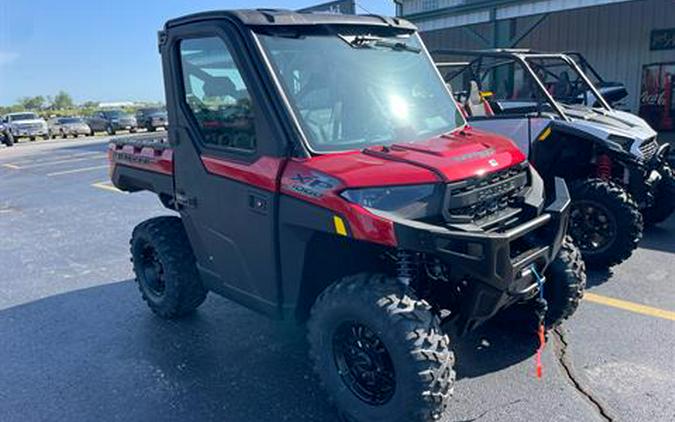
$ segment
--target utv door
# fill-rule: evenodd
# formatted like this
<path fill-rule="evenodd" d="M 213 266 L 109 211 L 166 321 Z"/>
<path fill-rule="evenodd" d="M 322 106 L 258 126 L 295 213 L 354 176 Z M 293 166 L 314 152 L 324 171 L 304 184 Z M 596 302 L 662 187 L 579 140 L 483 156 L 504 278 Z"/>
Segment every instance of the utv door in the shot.
<path fill-rule="evenodd" d="M 279 175 L 284 161 L 279 144 L 281 138 L 270 135 L 268 113 L 265 108 L 267 102 L 243 40 L 224 21 L 189 24 L 170 29 L 166 46 L 162 46 L 169 117 L 169 138 L 174 148 L 175 198 L 196 257 L 202 278 L 210 289 L 272 316 L 279 315 L 279 293 L 276 230 L 276 213 Z"/>

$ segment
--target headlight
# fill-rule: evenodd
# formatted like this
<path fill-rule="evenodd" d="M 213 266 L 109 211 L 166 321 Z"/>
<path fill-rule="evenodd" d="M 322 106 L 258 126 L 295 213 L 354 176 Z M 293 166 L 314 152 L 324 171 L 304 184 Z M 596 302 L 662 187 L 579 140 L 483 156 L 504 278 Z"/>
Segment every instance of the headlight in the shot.
<path fill-rule="evenodd" d="M 623 149 L 627 151 L 630 151 L 630 149 L 634 141 L 634 139 L 617 135 L 609 135 L 608 140 L 617 144 Z"/>
<path fill-rule="evenodd" d="M 340 195 L 347 200 L 365 207 L 385 211 L 392 211 L 399 210 L 403 208 L 424 207 L 428 204 L 429 198 L 433 196 L 436 185 L 430 184 L 418 185 L 353 189 L 344 190 Z"/>

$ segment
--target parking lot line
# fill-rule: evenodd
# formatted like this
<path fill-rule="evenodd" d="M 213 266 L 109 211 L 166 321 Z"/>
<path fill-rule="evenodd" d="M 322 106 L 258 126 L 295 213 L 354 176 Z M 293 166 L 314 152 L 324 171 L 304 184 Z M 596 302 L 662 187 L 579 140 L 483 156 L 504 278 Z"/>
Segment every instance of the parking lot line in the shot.
<path fill-rule="evenodd" d="M 19 169 L 23 168 L 21 167 L 13 164 L 9 164 L 3 164 L 3 168 L 4 167 L 16 170 Z"/>
<path fill-rule="evenodd" d="M 675 312 L 630 302 L 592 293 L 586 292 L 584 295 L 584 299 L 591 302 L 625 310 L 631 312 L 668 320 L 675 321 Z"/>
<path fill-rule="evenodd" d="M 90 167 L 80 168 L 74 169 L 55 172 L 49 173 L 46 175 L 50 177 L 69 174 L 82 172 L 95 170 L 99 169 L 108 168 L 108 167 L 107 163 L 106 165 L 102 165 Z"/>
<path fill-rule="evenodd" d="M 100 154 L 96 155 L 93 155 L 85 157 L 75 158 L 71 158 L 60 160 L 45 162 L 40 162 L 36 164 L 21 166 L 18 168 L 25 169 L 29 169 L 53 165 L 70 163 L 103 158 L 108 156 L 106 154 Z M 16 165 L 11 163 L 6 165 Z"/>
<path fill-rule="evenodd" d="M 101 189 L 111 191 L 118 193 L 127 193 L 125 192 L 120 190 L 113 185 L 109 182 L 103 181 L 105 182 L 97 182 L 92 184 L 91 186 Z"/>
<path fill-rule="evenodd" d="M 55 155 L 51 154 L 47 155 L 42 155 L 37 158 L 27 159 L 15 161 L 12 161 L 12 165 L 22 166 L 32 164 L 45 163 L 61 159 L 71 159 L 90 156 L 95 155 L 99 155 L 103 152 L 99 151 L 90 151 L 86 152 L 72 154 L 61 154 Z"/>

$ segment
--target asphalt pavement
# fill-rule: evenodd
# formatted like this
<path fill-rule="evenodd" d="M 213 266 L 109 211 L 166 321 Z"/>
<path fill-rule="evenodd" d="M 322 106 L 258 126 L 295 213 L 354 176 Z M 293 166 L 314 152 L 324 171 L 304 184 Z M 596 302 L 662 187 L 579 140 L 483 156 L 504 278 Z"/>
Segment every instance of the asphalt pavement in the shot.
<path fill-rule="evenodd" d="M 168 213 L 150 193 L 123 194 L 109 185 L 105 138 L 23 143 L 11 148 L 0 147 L 0 257 L 0 421 L 70 421 L 74 420 L 125 421 L 335 421 L 339 420 L 311 371 L 302 327 L 270 320 L 225 299 L 212 295 L 191 318 L 169 322 L 158 319 L 145 307 L 133 281 L 127 243 L 133 227 L 144 219 Z M 534 376 L 535 339 L 491 324 L 455 341 L 458 378 L 449 421 L 675 421 L 675 284 L 675 217 L 664 224 L 648 230 L 639 250 L 624 264 L 607 273 L 590 273 L 588 294 L 576 315 L 559 331 L 550 335 L 544 354 L 544 379 Z"/>

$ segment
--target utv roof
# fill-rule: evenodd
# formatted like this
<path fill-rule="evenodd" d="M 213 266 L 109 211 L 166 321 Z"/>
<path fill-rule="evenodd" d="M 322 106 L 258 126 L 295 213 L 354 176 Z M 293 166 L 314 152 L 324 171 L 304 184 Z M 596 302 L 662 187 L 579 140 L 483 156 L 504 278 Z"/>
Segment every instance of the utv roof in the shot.
<path fill-rule="evenodd" d="M 403 30 L 412 31 L 418 29 L 405 19 L 375 15 L 353 15 L 301 12 L 279 9 L 249 9 L 247 10 L 228 10 L 204 12 L 188 15 L 170 20 L 165 25 L 165 29 L 185 24 L 214 19 L 233 19 L 246 26 L 257 27 L 272 27 L 279 26 L 306 27 L 332 25 L 360 25 L 380 27 L 389 27 Z"/>
<path fill-rule="evenodd" d="M 456 55 L 473 56 L 504 57 L 527 56 L 556 57 L 566 56 L 569 53 L 553 53 L 545 52 L 529 49 L 512 49 L 498 48 L 496 49 L 468 50 L 460 49 L 439 49 L 431 51 L 431 55 Z"/>

